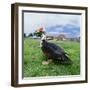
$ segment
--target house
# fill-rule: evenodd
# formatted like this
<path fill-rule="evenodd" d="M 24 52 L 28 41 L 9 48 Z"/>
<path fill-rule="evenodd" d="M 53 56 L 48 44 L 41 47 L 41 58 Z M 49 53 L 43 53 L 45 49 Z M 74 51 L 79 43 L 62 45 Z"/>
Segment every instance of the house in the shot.
<path fill-rule="evenodd" d="M 54 36 L 47 36 L 47 38 L 46 36 L 47 40 L 53 40 L 54 38 Z"/>
<path fill-rule="evenodd" d="M 62 40 L 62 41 L 66 40 L 66 36 L 63 34 L 61 34 L 57 36 L 56 39 L 58 40 Z"/>

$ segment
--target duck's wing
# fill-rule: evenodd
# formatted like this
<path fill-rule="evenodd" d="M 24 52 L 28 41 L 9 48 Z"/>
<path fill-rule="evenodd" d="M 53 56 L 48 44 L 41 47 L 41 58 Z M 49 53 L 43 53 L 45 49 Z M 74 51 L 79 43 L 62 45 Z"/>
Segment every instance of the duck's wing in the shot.
<path fill-rule="evenodd" d="M 49 48 L 53 51 L 57 53 L 58 54 L 66 54 L 66 51 L 65 53 L 64 49 L 57 45 L 53 43 L 49 43 L 47 44 L 48 48 Z"/>

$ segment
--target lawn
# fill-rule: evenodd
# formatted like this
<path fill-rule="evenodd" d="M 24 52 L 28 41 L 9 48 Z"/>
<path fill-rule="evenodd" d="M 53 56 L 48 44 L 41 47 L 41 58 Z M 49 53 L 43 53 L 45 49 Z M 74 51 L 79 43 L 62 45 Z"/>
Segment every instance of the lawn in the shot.
<path fill-rule="evenodd" d="M 80 43 L 72 41 L 54 41 L 56 40 L 50 41 L 54 43 L 55 43 L 60 46 L 64 48 L 67 53 L 68 53 L 71 60 L 72 60 L 73 64 L 69 65 L 65 65 L 53 62 L 53 61 L 47 65 L 43 65 L 42 62 L 46 60 L 46 58 L 44 54 L 42 52 L 41 48 L 38 46 L 40 45 L 39 42 L 41 41 L 34 39 L 28 38 L 24 38 L 24 77 L 33 77 L 48 76 L 60 76 L 64 75 L 62 76 L 67 75 L 79 75 L 80 73 Z"/>

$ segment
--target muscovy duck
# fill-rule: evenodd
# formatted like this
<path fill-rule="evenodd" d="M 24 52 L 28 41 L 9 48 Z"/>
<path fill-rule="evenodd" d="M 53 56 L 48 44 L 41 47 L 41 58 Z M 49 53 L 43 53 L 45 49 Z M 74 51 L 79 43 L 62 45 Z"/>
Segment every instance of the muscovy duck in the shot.
<path fill-rule="evenodd" d="M 70 59 L 67 54 L 64 50 L 64 49 L 57 45 L 53 43 L 47 41 L 46 39 L 46 35 L 44 34 L 42 34 L 41 42 L 40 45 L 43 52 L 49 59 L 58 60 L 61 62 L 59 63 L 66 64 L 71 64 L 72 61 Z"/>

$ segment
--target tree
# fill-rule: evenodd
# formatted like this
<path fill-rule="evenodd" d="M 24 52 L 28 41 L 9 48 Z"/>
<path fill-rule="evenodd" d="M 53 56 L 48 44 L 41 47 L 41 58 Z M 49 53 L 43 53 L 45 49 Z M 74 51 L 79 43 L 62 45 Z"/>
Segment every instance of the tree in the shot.
<path fill-rule="evenodd" d="M 25 39 L 26 35 L 24 32 L 24 37 Z"/>
<path fill-rule="evenodd" d="M 41 27 L 41 28 L 35 31 L 34 34 L 35 36 L 40 37 L 41 37 L 42 34 L 46 32 L 42 30 L 44 29 Z"/>
<path fill-rule="evenodd" d="M 32 37 L 33 35 L 31 32 L 28 36 L 28 37 Z"/>

